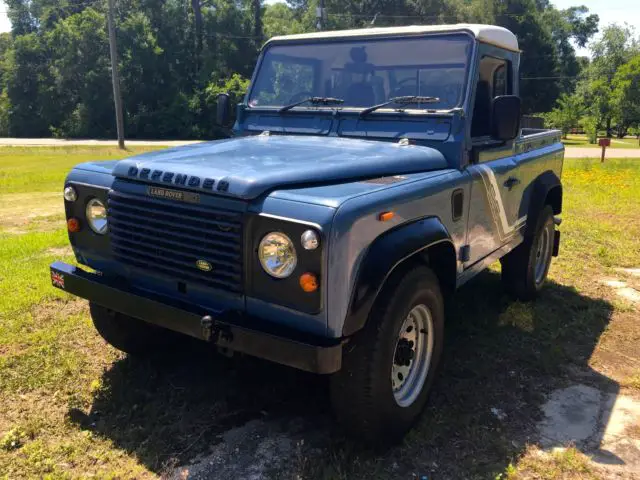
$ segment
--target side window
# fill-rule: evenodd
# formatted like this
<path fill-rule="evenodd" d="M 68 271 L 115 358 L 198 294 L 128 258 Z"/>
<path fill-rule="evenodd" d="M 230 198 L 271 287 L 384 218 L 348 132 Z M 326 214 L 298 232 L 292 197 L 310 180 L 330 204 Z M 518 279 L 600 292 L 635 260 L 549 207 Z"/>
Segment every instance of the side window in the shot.
<path fill-rule="evenodd" d="M 507 77 L 506 62 L 497 67 L 494 72 L 493 77 L 493 97 L 507 94 Z"/>
<path fill-rule="evenodd" d="M 510 93 L 509 77 L 508 73 L 510 64 L 503 59 L 487 56 L 483 56 L 480 61 L 478 82 L 476 86 L 476 90 L 471 132 L 472 137 L 480 137 L 490 135 L 490 128 L 491 104 L 494 97 L 500 95 L 504 95 Z"/>

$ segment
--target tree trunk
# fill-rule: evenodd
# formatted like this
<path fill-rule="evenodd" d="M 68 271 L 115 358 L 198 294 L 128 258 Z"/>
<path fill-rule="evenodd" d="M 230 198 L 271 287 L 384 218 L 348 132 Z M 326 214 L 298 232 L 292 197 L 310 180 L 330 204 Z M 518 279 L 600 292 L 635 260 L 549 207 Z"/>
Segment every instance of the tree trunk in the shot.
<path fill-rule="evenodd" d="M 201 8 L 200 0 L 191 0 L 191 3 L 194 14 L 194 20 L 196 40 L 196 74 L 199 74 L 202 66 L 203 36 L 203 20 Z"/>
<path fill-rule="evenodd" d="M 261 9 L 261 0 L 252 0 L 253 4 L 254 22 L 254 33 L 253 33 L 257 47 L 260 48 L 262 44 L 263 38 L 262 14 Z"/>
<path fill-rule="evenodd" d="M 611 118 L 607 118 L 606 123 L 606 137 L 608 137 L 608 138 L 612 136 L 612 128 L 611 124 L 612 122 Z"/>

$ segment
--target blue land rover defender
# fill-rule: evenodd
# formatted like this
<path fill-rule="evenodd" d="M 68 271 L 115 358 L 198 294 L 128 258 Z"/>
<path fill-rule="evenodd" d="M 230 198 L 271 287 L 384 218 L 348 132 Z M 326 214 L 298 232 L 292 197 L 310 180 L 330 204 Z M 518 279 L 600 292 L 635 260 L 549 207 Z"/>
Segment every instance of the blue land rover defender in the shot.
<path fill-rule="evenodd" d="M 119 161 L 91 162 L 77 165 L 66 178 L 64 194 L 70 241 L 78 263 L 91 270 L 56 262 L 50 266 L 53 285 L 88 300 L 95 328 L 112 346 L 136 356 L 171 347 L 177 331 L 233 352 L 240 352 L 312 372 L 331 375 L 331 398 L 337 417 L 350 432 L 370 442 L 399 440 L 423 410 L 443 346 L 444 298 L 499 258 L 505 290 L 522 300 L 534 299 L 545 280 L 552 256 L 558 254 L 563 152 L 559 131 L 522 129 L 518 80 L 519 52 L 516 36 L 496 26 L 462 24 L 442 26 L 416 26 L 312 33 L 273 38 L 262 48 L 249 90 L 238 108 L 231 138 L 143 154 Z M 229 96 L 218 97 L 218 122 L 230 124 Z"/>

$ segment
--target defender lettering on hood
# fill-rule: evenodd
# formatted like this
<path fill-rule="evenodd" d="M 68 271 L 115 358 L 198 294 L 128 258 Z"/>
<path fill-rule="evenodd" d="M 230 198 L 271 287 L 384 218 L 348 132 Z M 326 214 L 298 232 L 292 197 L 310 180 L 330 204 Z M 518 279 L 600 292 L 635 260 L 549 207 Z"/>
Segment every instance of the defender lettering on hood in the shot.
<path fill-rule="evenodd" d="M 216 179 L 206 178 L 202 179 L 197 176 L 189 176 L 184 174 L 147 168 L 139 168 L 135 166 L 130 166 L 127 172 L 127 176 L 142 180 L 148 180 L 166 183 L 178 186 L 187 186 L 196 188 L 200 187 L 205 190 L 213 190 L 216 183 Z M 223 192 L 227 191 L 229 186 L 228 182 L 224 181 L 220 181 L 217 185 L 217 190 Z"/>

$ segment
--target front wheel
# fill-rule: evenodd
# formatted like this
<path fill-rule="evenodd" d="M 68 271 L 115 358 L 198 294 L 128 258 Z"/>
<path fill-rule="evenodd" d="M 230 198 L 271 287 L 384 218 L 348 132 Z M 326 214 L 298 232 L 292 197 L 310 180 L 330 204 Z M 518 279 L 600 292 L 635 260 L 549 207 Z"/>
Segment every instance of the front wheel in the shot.
<path fill-rule="evenodd" d="M 418 418 L 426 403 L 429 389 L 434 379 L 442 349 L 444 322 L 443 301 L 438 280 L 431 270 L 422 265 L 407 272 L 398 272 L 389 279 L 376 302 L 365 327 L 345 346 L 342 370 L 332 377 L 331 392 L 333 408 L 339 420 L 351 434 L 372 445 L 399 441 Z"/>
<path fill-rule="evenodd" d="M 117 349 L 136 356 L 144 356 L 156 353 L 171 345 L 177 340 L 178 334 L 135 318 L 111 310 L 91 302 L 90 311 L 95 328 L 105 341 Z"/>

